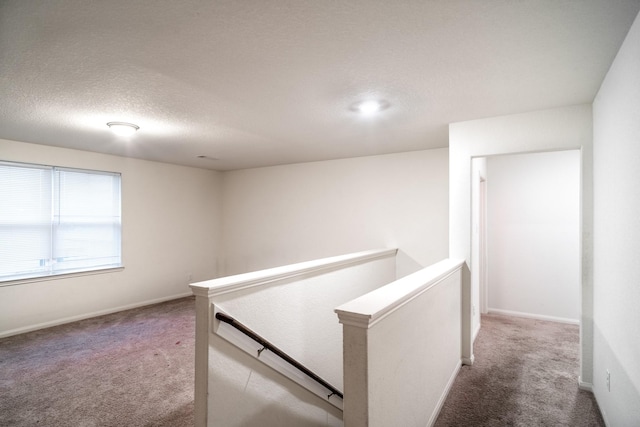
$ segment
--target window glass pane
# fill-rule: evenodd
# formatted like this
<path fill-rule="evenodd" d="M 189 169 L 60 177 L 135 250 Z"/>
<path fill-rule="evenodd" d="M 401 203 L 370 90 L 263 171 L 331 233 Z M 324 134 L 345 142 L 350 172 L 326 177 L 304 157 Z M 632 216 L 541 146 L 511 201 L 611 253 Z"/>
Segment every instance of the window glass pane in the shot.
<path fill-rule="evenodd" d="M 107 267 L 120 265 L 121 257 L 120 236 L 121 232 L 120 209 L 120 175 L 58 168 L 55 171 L 55 189 L 58 195 L 54 202 L 53 227 L 53 270 L 58 271 L 74 270 L 89 267 Z"/>
<path fill-rule="evenodd" d="M 25 278 L 121 266 L 121 179 L 120 174 L 112 173 L 62 168 L 0 161 L 0 282 Z"/>
<path fill-rule="evenodd" d="M 32 275 L 48 271 L 51 252 L 51 192 L 52 188 L 51 177 L 51 168 L 41 167 L 32 165 L 10 164 L 0 162 L 0 279 L 7 276 Z"/>

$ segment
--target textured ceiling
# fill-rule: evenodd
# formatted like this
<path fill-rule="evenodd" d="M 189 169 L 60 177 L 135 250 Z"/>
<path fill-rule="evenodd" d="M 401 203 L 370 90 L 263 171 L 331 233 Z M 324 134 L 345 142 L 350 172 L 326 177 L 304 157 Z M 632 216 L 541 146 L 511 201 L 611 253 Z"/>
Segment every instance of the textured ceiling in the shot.
<path fill-rule="evenodd" d="M 640 7 L 640 0 L 451 0 L 419 1 L 355 0 L 348 1 L 190 0 L 0 0 L 0 138 L 100 152 L 222 170 L 444 147 L 448 145 L 447 123 L 458 121 L 591 102 Z M 383 97 L 391 107 L 374 118 L 362 118 L 348 108 L 355 102 L 368 97 Z M 134 122 L 141 128 L 131 140 L 114 137 L 105 124 L 110 121 Z"/>

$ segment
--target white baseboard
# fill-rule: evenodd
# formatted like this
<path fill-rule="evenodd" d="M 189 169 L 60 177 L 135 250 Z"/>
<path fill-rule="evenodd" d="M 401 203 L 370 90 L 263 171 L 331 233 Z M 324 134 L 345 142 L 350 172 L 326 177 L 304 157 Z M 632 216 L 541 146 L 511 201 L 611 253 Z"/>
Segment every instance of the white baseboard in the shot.
<path fill-rule="evenodd" d="M 79 315 L 58 319 L 51 321 L 0 332 L 0 338 L 3 338 L 11 336 L 60 325 L 86 319 L 100 316 L 117 312 L 155 304 L 176 299 L 187 297 L 193 295 L 191 292 L 184 293 L 145 301 L 131 304 Z"/>
<path fill-rule="evenodd" d="M 474 362 L 475 358 L 474 354 L 473 356 L 472 354 L 470 358 L 465 358 L 464 356 L 461 360 L 461 363 L 464 365 L 472 366 Z"/>
<path fill-rule="evenodd" d="M 450 377 L 446 386 L 428 422 L 427 426 L 430 427 L 434 424 L 437 419 L 449 393 L 452 386 L 458 374 L 462 363 L 458 362 Z"/>
<path fill-rule="evenodd" d="M 578 325 L 580 324 L 580 321 L 576 319 L 564 318 L 537 314 L 521 312 L 506 310 L 499 309 L 489 308 L 488 313 L 493 314 L 505 315 L 517 317 L 528 318 L 540 320 L 550 321 L 569 324 Z"/>
<path fill-rule="evenodd" d="M 578 379 L 578 385 L 579 389 L 591 392 L 593 393 L 593 385 L 592 383 L 584 382 L 580 376 Z"/>

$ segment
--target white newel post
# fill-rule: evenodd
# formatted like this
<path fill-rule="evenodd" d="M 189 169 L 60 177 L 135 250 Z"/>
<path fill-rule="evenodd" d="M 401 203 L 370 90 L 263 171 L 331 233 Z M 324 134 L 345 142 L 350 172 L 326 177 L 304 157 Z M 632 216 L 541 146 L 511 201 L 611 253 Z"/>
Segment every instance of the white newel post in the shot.
<path fill-rule="evenodd" d="M 368 373 L 369 369 L 368 360 L 368 324 L 345 324 L 350 320 L 346 320 L 339 314 L 340 321 L 343 325 L 343 355 L 344 383 L 343 418 L 345 427 L 365 427 L 369 425 L 369 406 Z"/>
<path fill-rule="evenodd" d="M 195 378 L 194 403 L 195 427 L 207 427 L 208 398 L 209 356 L 209 329 L 212 321 L 211 316 L 212 311 L 211 307 L 211 303 L 207 288 L 191 286 L 193 292 L 196 297 L 195 307 L 196 311 L 195 346 Z"/>
<path fill-rule="evenodd" d="M 468 365 L 473 365 L 474 361 L 473 346 L 473 320 L 472 305 L 471 274 L 467 263 L 465 262 L 461 268 L 461 359 L 463 364 Z"/>

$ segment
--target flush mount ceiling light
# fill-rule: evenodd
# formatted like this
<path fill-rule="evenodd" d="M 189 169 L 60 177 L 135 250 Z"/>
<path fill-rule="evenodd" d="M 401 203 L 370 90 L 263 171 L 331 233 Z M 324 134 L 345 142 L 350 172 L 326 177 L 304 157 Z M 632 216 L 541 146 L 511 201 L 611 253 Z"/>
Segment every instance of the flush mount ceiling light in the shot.
<path fill-rule="evenodd" d="M 373 115 L 389 107 L 390 105 L 388 101 L 384 100 L 365 100 L 352 104 L 350 108 L 351 110 L 359 113 L 366 116 Z"/>
<path fill-rule="evenodd" d="M 130 123 L 122 122 L 108 122 L 107 125 L 111 130 L 114 133 L 119 136 L 130 136 L 134 134 L 139 128 L 139 126 Z"/>

